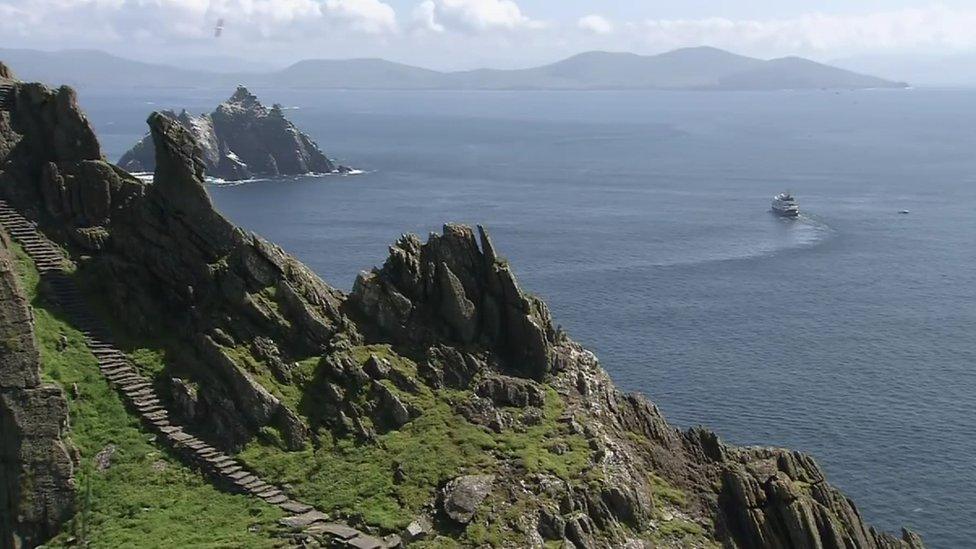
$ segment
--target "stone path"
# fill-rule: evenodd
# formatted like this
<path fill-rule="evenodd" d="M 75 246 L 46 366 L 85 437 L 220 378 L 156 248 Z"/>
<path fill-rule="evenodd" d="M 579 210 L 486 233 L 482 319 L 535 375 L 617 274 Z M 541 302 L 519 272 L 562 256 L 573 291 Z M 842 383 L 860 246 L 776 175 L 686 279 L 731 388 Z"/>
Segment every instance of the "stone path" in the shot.
<path fill-rule="evenodd" d="M 6 110 L 12 108 L 13 96 L 13 85 L 9 84 L 0 83 L 0 110 Z"/>
<path fill-rule="evenodd" d="M 151 380 L 143 376 L 123 352 L 113 344 L 108 327 L 92 314 L 77 285 L 65 271 L 66 260 L 61 250 L 41 235 L 36 226 L 0 199 L 0 224 L 25 250 L 34 262 L 44 282 L 51 290 L 55 299 L 71 320 L 74 327 L 81 331 L 88 346 L 98 362 L 101 373 L 118 390 L 129 407 L 139 415 L 148 429 L 156 434 L 182 458 L 199 469 L 218 486 L 229 491 L 251 495 L 282 509 L 291 516 L 282 520 L 283 525 L 302 532 L 329 546 L 380 549 L 400 546 L 400 538 L 395 535 L 380 539 L 339 523 L 329 522 L 327 516 L 308 505 L 292 499 L 279 488 L 262 480 L 237 460 L 185 431 L 171 416 L 158 396 Z"/>

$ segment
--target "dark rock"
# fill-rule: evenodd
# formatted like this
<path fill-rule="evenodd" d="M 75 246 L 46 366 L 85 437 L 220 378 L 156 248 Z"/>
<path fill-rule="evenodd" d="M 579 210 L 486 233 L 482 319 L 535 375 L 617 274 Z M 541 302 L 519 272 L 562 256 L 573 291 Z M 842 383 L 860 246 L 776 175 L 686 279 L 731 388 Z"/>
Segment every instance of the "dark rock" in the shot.
<path fill-rule="evenodd" d="M 266 108 L 245 88 L 239 87 L 232 97 L 217 107 L 213 113 L 196 117 L 190 115 L 184 110 L 179 115 L 169 110 L 162 114 L 177 122 L 189 132 L 200 146 L 200 151 L 207 175 L 229 181 L 281 175 L 297 175 L 309 173 L 350 173 L 350 169 L 337 166 L 323 154 L 308 136 L 300 132 L 284 117 L 280 107 Z M 156 168 L 152 139 L 147 135 L 119 160 L 120 167 L 133 172 L 153 172 Z"/>
<path fill-rule="evenodd" d="M 497 353 L 513 372 L 538 379 L 546 375 L 552 367 L 552 347 L 557 339 L 547 308 L 541 301 L 522 292 L 508 266 L 498 258 L 486 231 L 480 228 L 481 248 L 470 227 L 449 224 L 444 226 L 443 235 L 432 235 L 425 245 L 414 235 L 403 236 L 391 249 L 390 255 L 383 268 L 358 278 L 350 299 L 361 315 L 373 322 L 377 330 L 401 343 L 429 346 L 447 342 L 460 346 L 477 343 Z"/>
<path fill-rule="evenodd" d="M 410 412 L 397 395 L 387 387 L 380 383 L 375 383 L 374 390 L 379 394 L 379 404 L 382 415 L 386 420 L 392 423 L 395 428 L 401 427 L 410 421 L 411 417 Z"/>
<path fill-rule="evenodd" d="M 179 378 L 171 378 L 170 383 L 170 391 L 175 413 L 186 421 L 193 422 L 202 414 L 200 399 L 198 393 L 197 388 Z"/>
<path fill-rule="evenodd" d="M 391 368 L 387 360 L 378 358 L 375 354 L 371 354 L 362 368 L 372 379 L 377 380 L 387 379 L 390 375 Z"/>
<path fill-rule="evenodd" d="M 40 383 L 41 370 L 39 349 L 35 340 L 33 320 L 26 295 L 16 276 L 15 263 L 6 234 L 0 231 L 0 495 L 0 546 L 15 546 L 33 547 L 41 544 L 59 532 L 62 526 L 74 513 L 75 490 L 73 454 L 77 452 L 67 441 L 68 407 L 63 391 L 57 386 Z"/>
<path fill-rule="evenodd" d="M 481 504 L 491 491 L 495 479 L 495 475 L 472 475 L 459 477 L 449 482 L 443 489 L 443 508 L 448 517 L 458 523 L 465 524 L 471 521 Z"/>
<path fill-rule="evenodd" d="M 511 420 L 504 414 L 495 408 L 489 400 L 478 396 L 474 396 L 457 405 L 455 411 L 470 422 L 487 428 L 497 433 L 501 432 L 511 424 Z"/>
<path fill-rule="evenodd" d="M 544 392 L 536 382 L 528 380 L 504 376 L 493 376 L 480 382 L 474 390 L 480 396 L 491 399 L 497 405 L 524 408 L 529 406 L 540 407 L 544 406 Z"/>

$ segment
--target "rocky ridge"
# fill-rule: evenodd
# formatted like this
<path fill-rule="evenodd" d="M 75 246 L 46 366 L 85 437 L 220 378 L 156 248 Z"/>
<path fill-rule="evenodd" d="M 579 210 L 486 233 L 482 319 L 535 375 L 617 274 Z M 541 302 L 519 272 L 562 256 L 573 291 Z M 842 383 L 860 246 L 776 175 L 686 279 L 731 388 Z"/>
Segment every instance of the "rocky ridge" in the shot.
<path fill-rule="evenodd" d="M 211 177 L 232 181 L 263 177 L 317 173 L 351 173 L 350 168 L 336 164 L 326 156 L 312 140 L 286 119 L 281 106 L 276 104 L 269 109 L 241 85 L 232 96 L 209 114 L 194 116 L 183 110 L 179 114 L 165 110 L 164 115 L 176 121 L 191 133 L 201 149 L 206 174 Z M 155 170 L 154 138 L 148 134 L 119 160 L 119 166 L 131 172 L 151 172 Z"/>
<path fill-rule="evenodd" d="M 918 548 L 922 542 L 907 530 L 900 539 L 871 530 L 848 499 L 828 483 L 812 458 L 784 449 L 730 447 L 707 429 L 675 430 L 646 398 L 618 391 L 593 355 L 556 328 L 544 303 L 522 290 L 485 230 L 450 224 L 426 242 L 407 235 L 394 244 L 383 267 L 361 276 L 350 296 L 332 288 L 277 247 L 232 225 L 214 210 L 204 188 L 205 154 L 191 131 L 169 117 L 154 114 L 149 120 L 157 167 L 153 184 L 145 184 L 103 160 L 70 91 L 17 83 L 13 108 L 0 118 L 0 194 L 70 251 L 82 281 L 105 300 L 112 318 L 145 338 L 178 340 L 181 352 L 157 383 L 167 385 L 171 407 L 182 410 L 198 435 L 217 447 L 233 450 L 272 428 L 292 450 L 323 445 L 321 438 L 352 441 L 363 453 L 382 443 L 384 433 L 404 431 L 450 405 L 454 429 L 508 438 L 545 429 L 548 438 L 541 458 L 559 466 L 541 469 L 486 448 L 478 466 L 462 467 L 428 493 L 416 520 L 402 532 L 406 543 L 425 537 L 474 544 L 477 532 L 490 531 L 502 545 L 539 546 L 551 541 L 579 547 L 702 546 L 753 547 Z M 412 482 L 411 469 L 397 465 L 387 473 L 395 484 Z M 314 364 L 312 380 L 300 375 L 304 363 Z M 357 349 L 389 349 L 360 359 Z M 300 403 L 288 396 L 298 390 Z"/>

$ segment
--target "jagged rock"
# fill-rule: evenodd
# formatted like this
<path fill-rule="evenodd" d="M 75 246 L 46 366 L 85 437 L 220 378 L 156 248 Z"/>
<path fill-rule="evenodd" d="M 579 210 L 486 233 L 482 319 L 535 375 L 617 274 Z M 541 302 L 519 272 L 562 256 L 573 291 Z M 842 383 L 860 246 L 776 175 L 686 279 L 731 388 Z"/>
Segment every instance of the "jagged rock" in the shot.
<path fill-rule="evenodd" d="M 397 428 L 401 427 L 410 421 L 411 415 L 409 410 L 395 393 L 381 383 L 375 383 L 375 390 L 379 395 L 379 405 L 383 416 L 388 420 Z"/>
<path fill-rule="evenodd" d="M 175 412 L 183 419 L 191 422 L 196 420 L 201 414 L 201 403 L 197 388 L 179 378 L 171 378 L 170 383 L 170 391 Z"/>
<path fill-rule="evenodd" d="M 478 396 L 474 396 L 457 405 L 455 411 L 470 422 L 487 428 L 495 432 L 501 432 L 512 423 L 510 418 L 495 408 L 489 400 Z"/>
<path fill-rule="evenodd" d="M 387 360 L 378 358 L 375 354 L 371 354 L 364 365 L 363 369 L 365 373 L 375 380 L 387 379 L 390 376 L 391 368 Z"/>
<path fill-rule="evenodd" d="M 495 475 L 470 475 L 456 478 L 447 484 L 442 491 L 443 495 L 443 508 L 446 515 L 456 522 L 463 524 L 470 522 L 481 504 L 491 491 L 495 479 Z"/>
<path fill-rule="evenodd" d="M 451 347 L 441 346 L 432 346 L 426 350 L 426 359 L 422 362 L 420 374 L 431 384 L 435 386 L 445 386 L 460 389 L 467 389 L 476 375 L 486 368 L 485 364 L 476 357 L 459 351 Z"/>
<path fill-rule="evenodd" d="M 28 299 L 15 274 L 15 264 L 6 234 L 0 231 L 0 495 L 0 546 L 31 547 L 41 544 L 59 531 L 62 525 L 74 512 L 75 493 L 73 451 L 67 440 L 68 409 L 65 396 L 59 387 L 41 383 L 41 370 L 39 350 L 35 340 L 33 320 L 28 304 Z"/>
<path fill-rule="evenodd" d="M 245 87 L 238 87 L 235 93 L 212 113 L 194 117 L 184 110 L 179 114 L 166 110 L 163 115 L 177 122 L 191 134 L 199 145 L 206 175 L 230 181 L 280 175 L 297 175 L 309 173 L 348 173 L 350 169 L 335 164 L 325 156 L 308 136 L 300 132 L 284 116 L 279 105 L 267 110 Z M 153 141 L 148 135 L 124 154 L 118 163 L 122 168 L 135 172 L 153 172 L 156 168 Z"/>
<path fill-rule="evenodd" d="M 493 376 L 480 382 L 474 390 L 480 396 L 491 399 L 497 405 L 524 408 L 529 406 L 542 407 L 544 403 L 544 393 L 537 383 L 530 380 L 521 379 L 504 376 Z"/>
<path fill-rule="evenodd" d="M 552 368 L 552 347 L 556 341 L 556 333 L 547 308 L 541 301 L 522 292 L 508 266 L 498 258 L 487 232 L 480 227 L 480 246 L 470 227 L 448 224 L 441 235 L 431 235 L 425 245 L 414 235 L 404 236 L 391 247 L 389 257 L 382 269 L 358 277 L 349 301 L 386 336 L 403 343 L 428 346 L 449 341 L 459 346 L 478 343 L 498 353 L 513 372 L 538 379 L 544 377 Z"/>
<path fill-rule="evenodd" d="M 413 521 L 405 528 L 401 536 L 404 542 L 409 543 L 423 540 L 431 533 L 432 528 L 429 522 L 426 518 L 422 518 Z"/>
<path fill-rule="evenodd" d="M 10 79 L 10 80 L 14 79 L 13 73 L 9 68 L 9 67 L 2 62 L 0 62 L 0 78 L 5 79 Z"/>

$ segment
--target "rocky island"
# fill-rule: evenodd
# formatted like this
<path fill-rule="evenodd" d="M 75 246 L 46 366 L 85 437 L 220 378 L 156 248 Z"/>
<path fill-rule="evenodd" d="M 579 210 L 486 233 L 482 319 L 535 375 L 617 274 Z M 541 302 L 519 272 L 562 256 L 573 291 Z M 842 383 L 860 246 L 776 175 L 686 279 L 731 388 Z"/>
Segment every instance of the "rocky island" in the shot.
<path fill-rule="evenodd" d="M 172 111 L 161 113 L 176 121 L 193 135 L 200 146 L 207 176 L 228 181 L 236 181 L 260 177 L 310 174 L 351 173 L 351 169 L 333 162 L 319 149 L 318 145 L 286 119 L 281 106 L 276 104 L 269 109 L 262 105 L 258 99 L 243 86 L 239 86 L 234 94 L 211 113 L 198 116 L 189 115 L 185 109 L 179 115 Z M 119 166 L 130 172 L 153 172 L 155 168 L 155 157 L 151 135 L 147 135 L 120 158 Z"/>
<path fill-rule="evenodd" d="M 94 546 L 170 546 L 539 547 L 922 548 L 922 541 L 909 530 L 894 538 L 865 524 L 853 502 L 829 483 L 811 456 L 780 448 L 733 447 L 705 428 L 678 430 L 643 396 L 619 392 L 594 356 L 557 327 L 546 304 L 523 289 L 485 229 L 449 224 L 426 240 L 406 234 L 393 244 L 385 264 L 360 276 L 349 295 L 332 287 L 279 247 L 232 224 L 215 210 L 204 186 L 207 146 L 193 129 L 162 113 L 149 116 L 156 174 L 151 184 L 106 161 L 71 89 L 18 82 L 0 65 L 0 489 L 0 545 L 87 544 Z"/>

